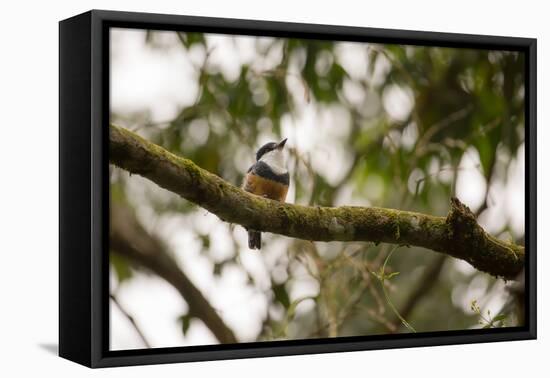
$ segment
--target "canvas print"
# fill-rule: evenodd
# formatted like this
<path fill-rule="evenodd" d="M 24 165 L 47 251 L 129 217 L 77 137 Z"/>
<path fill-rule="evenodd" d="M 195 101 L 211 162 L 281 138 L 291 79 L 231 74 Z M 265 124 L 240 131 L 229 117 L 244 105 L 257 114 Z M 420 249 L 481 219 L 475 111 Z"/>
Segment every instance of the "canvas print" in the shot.
<path fill-rule="evenodd" d="M 134 29 L 110 28 L 109 53 L 110 96 L 109 163 L 109 349 L 116 350 L 402 334 L 516 327 L 524 326 L 525 193 L 525 54 L 513 51 Z"/>

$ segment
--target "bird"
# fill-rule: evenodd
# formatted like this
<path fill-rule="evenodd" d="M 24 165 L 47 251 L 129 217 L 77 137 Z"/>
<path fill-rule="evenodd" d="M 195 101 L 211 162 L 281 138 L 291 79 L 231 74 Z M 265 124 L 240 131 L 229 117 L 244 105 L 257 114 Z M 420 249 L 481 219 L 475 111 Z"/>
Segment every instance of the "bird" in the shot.
<path fill-rule="evenodd" d="M 286 138 L 279 142 L 271 142 L 265 144 L 256 151 L 256 162 L 248 169 L 243 181 L 242 188 L 246 191 L 263 197 L 282 202 L 285 201 L 289 186 L 289 174 L 285 164 L 285 158 L 283 150 L 288 138 Z M 248 245 L 250 249 L 261 249 L 261 232 L 248 229 Z"/>

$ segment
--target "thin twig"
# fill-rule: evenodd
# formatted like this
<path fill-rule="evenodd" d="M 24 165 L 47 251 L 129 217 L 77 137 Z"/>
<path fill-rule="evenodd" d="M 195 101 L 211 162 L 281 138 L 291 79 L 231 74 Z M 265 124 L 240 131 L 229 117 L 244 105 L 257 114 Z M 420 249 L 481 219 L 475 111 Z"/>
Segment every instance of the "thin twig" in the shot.
<path fill-rule="evenodd" d="M 403 306 L 400 313 L 403 318 L 408 318 L 412 311 L 420 301 L 420 300 L 426 296 L 438 281 L 437 279 L 446 260 L 447 256 L 445 255 L 440 255 L 435 257 L 435 260 L 428 266 L 419 282 L 413 291 L 409 295 L 407 300 Z M 398 319 L 393 322 L 393 326 L 397 326 L 401 321 Z"/>
<path fill-rule="evenodd" d="M 405 319 L 399 312 L 394 305 L 389 296 L 385 287 L 386 275 L 385 271 L 387 263 L 388 263 L 393 253 L 400 246 L 395 246 L 390 252 L 386 258 L 382 267 L 380 275 L 378 276 L 382 289 L 383 293 L 389 307 L 399 319 L 403 325 L 411 331 L 417 333 L 414 327 L 408 323 Z"/>
<path fill-rule="evenodd" d="M 147 348 L 151 348 L 151 344 L 148 341 L 138 325 L 137 324 L 133 316 L 121 305 L 116 296 L 114 293 L 110 293 L 110 298 L 119 310 L 128 320 L 142 341 L 145 347 Z"/>

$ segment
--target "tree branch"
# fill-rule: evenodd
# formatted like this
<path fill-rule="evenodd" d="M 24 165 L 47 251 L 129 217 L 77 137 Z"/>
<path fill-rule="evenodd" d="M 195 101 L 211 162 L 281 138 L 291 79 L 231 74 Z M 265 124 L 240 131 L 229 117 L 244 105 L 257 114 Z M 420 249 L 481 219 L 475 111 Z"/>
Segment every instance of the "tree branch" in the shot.
<path fill-rule="evenodd" d="M 175 155 L 129 131 L 115 126 L 110 126 L 110 162 L 130 172 L 144 177 L 217 215 L 222 220 L 260 231 L 269 232 L 312 241 L 365 241 L 423 247 L 467 261 L 478 270 L 512 280 L 521 270 L 524 264 L 524 247 L 502 241 L 488 234 L 478 224 L 472 212 L 456 198 L 451 199 L 451 208 L 446 218 L 418 213 L 385 208 L 344 206 L 340 207 L 309 207 L 277 202 L 248 193 L 199 167 L 189 160 Z"/>
<path fill-rule="evenodd" d="M 142 266 L 152 271 L 172 285 L 180 294 L 188 305 L 190 315 L 199 319 L 207 326 L 221 343 L 236 343 L 237 339 L 232 331 L 223 321 L 216 311 L 185 274 L 181 271 L 176 262 L 170 255 L 160 240 L 151 235 L 143 228 L 129 208 L 111 202 L 110 237 L 110 247 L 113 253 L 117 253 Z"/>

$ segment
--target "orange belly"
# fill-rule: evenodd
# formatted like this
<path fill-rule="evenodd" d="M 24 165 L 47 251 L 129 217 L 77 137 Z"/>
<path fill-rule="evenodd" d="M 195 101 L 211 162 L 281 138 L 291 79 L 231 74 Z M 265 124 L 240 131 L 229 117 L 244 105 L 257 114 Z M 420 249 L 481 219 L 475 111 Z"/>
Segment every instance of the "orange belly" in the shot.
<path fill-rule="evenodd" d="M 283 202 L 285 201 L 288 189 L 288 186 L 282 184 L 278 182 L 264 178 L 260 176 L 251 173 L 247 173 L 243 186 L 244 190 L 260 196 L 266 197 L 275 200 Z"/>

